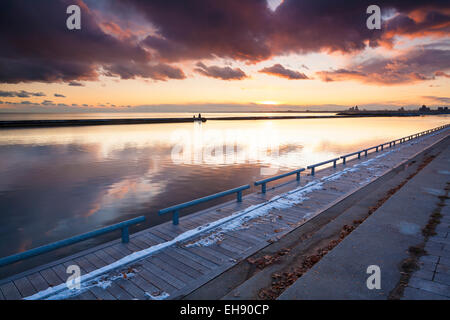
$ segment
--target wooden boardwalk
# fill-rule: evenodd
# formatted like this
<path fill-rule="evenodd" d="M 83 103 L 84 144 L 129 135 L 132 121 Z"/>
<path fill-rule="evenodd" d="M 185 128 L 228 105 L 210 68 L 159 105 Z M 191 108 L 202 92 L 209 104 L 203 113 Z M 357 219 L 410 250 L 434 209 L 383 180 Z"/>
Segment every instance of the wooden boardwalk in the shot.
<path fill-rule="evenodd" d="M 175 226 L 170 222 L 164 223 L 131 235 L 129 244 L 123 244 L 118 240 L 106 243 L 0 281 L 0 300 L 7 299 L 39 298 L 58 299 L 179 299 L 294 229 L 305 222 L 376 179 L 408 159 L 449 135 L 450 129 L 446 128 L 433 134 L 378 152 L 372 153 L 365 157 L 348 161 L 346 165 L 338 164 L 337 168 L 329 167 L 316 172 L 316 176 L 302 175 L 300 183 L 296 181 L 286 182 L 274 188 L 270 188 L 277 183 L 270 184 L 265 195 L 257 192 L 244 196 L 241 203 L 230 201 L 180 218 L 180 224 Z M 50 289 L 49 293 L 59 285 L 64 284 L 69 276 L 65 271 L 69 265 L 79 265 L 83 276 L 114 263 L 127 256 L 168 242 L 190 230 L 212 223 L 238 213 L 242 215 L 211 230 L 199 233 L 186 240 L 165 245 L 159 250 L 126 264 L 82 282 L 81 290 L 71 291 L 67 289 L 44 296 L 35 294 Z"/>

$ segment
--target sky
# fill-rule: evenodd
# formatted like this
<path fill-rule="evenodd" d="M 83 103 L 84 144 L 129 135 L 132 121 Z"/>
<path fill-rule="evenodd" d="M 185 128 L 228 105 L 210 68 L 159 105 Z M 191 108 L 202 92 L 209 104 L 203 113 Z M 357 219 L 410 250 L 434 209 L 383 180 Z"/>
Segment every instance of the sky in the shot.
<path fill-rule="evenodd" d="M 381 1 L 349 0 L 343 1 L 321 0 L 308 1 L 296 0 L 56 0 L 1 0 L 0 7 L 0 112 L 157 111 L 196 111 L 201 105 L 202 111 L 291 110 L 333 110 L 356 105 L 370 109 L 416 108 L 421 105 L 450 106 L 450 1 Z M 81 30 L 68 30 L 66 8 L 73 4 L 81 7 Z M 377 4 L 381 9 L 381 30 L 371 30 L 365 25 L 369 15 L 366 11 L 370 4 Z"/>

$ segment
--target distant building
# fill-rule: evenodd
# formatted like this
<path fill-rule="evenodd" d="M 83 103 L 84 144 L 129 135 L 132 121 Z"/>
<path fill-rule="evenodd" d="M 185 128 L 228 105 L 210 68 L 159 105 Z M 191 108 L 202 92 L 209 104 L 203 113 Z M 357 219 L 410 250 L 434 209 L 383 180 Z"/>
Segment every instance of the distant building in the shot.
<path fill-rule="evenodd" d="M 422 105 L 422 106 L 419 110 L 419 112 L 430 112 L 430 108 L 428 107 L 425 106 L 427 105 Z"/>

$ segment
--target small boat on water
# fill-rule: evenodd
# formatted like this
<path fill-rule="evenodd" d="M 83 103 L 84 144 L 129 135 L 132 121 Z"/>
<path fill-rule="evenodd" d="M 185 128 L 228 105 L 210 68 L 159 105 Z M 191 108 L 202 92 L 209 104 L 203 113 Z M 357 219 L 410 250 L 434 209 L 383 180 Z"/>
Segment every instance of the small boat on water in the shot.
<path fill-rule="evenodd" d="M 193 121 L 196 122 L 206 122 L 206 118 L 202 118 L 200 113 L 199 113 L 197 118 L 194 114 L 193 119 Z"/>

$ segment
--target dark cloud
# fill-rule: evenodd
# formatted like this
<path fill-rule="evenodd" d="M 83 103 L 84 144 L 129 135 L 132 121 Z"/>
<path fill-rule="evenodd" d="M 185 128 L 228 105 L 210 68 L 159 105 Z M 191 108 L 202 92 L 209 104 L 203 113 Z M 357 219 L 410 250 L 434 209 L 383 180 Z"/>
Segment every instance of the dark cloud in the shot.
<path fill-rule="evenodd" d="M 158 34 L 147 37 L 143 43 L 158 54 L 160 58 L 166 61 L 177 61 L 191 59 L 213 58 L 215 56 L 226 57 L 234 59 L 257 62 L 269 58 L 271 54 L 268 41 L 270 30 L 271 11 L 267 7 L 266 2 L 261 0 L 232 0 L 222 1 L 192 0 L 187 3 L 180 0 L 167 1 L 163 0 L 146 1 L 140 0 L 120 0 L 124 7 L 132 6 L 144 15 L 146 19 L 157 27 Z"/>
<path fill-rule="evenodd" d="M 362 82 L 373 84 L 391 85 L 408 83 L 412 83 L 417 81 L 430 80 L 435 78 L 436 74 L 441 75 L 440 70 L 450 69 L 450 51 L 437 49 L 411 50 L 410 51 L 393 59 L 371 59 L 357 65 L 349 66 L 348 68 L 329 71 L 322 71 L 317 73 L 320 78 L 324 81 L 358 80 Z"/>
<path fill-rule="evenodd" d="M 71 81 L 67 84 L 70 86 L 83 86 L 85 85 L 79 82 L 73 81 Z"/>
<path fill-rule="evenodd" d="M 265 60 L 273 56 L 291 53 L 305 53 L 323 51 L 331 52 L 335 51 L 350 52 L 364 49 L 367 45 L 374 46 L 391 44 L 393 37 L 398 34 L 411 36 L 434 35 L 442 35 L 449 27 L 449 1 L 408 1 L 390 0 L 379 3 L 384 15 L 390 12 L 395 12 L 397 16 L 385 22 L 381 30 L 369 30 L 366 26 L 367 15 L 365 9 L 374 2 L 366 0 L 348 0 L 340 3 L 330 0 L 304 1 L 286 0 L 272 13 L 265 0 L 231 0 L 225 1 L 191 0 L 187 6 L 185 0 L 155 0 L 151 1 L 139 0 L 119 0 L 123 10 L 130 6 L 141 13 L 157 30 L 157 34 L 148 36 L 142 44 L 155 51 L 162 60 L 175 61 L 190 59 L 203 59 L 221 57 L 254 62 Z"/>
<path fill-rule="evenodd" d="M 160 63 L 156 65 L 141 64 L 133 62 L 116 64 L 105 66 L 106 71 L 105 75 L 114 76 L 119 76 L 123 79 L 133 79 L 138 76 L 151 79 L 164 81 L 170 79 L 185 79 L 186 77 L 184 73 L 181 69 L 164 63 Z"/>
<path fill-rule="evenodd" d="M 264 68 L 261 70 L 259 72 L 284 78 L 292 80 L 305 79 L 309 79 L 305 74 L 300 72 L 288 69 L 287 69 L 280 64 L 276 64 L 272 66 Z"/>
<path fill-rule="evenodd" d="M 65 98 L 66 96 L 62 94 L 55 93 L 54 96 L 57 97 Z"/>
<path fill-rule="evenodd" d="M 73 84 L 81 80 L 98 80 L 99 69 L 126 67 L 131 63 L 142 65 L 141 71 L 136 69 L 133 76 L 147 77 L 151 78 L 154 73 L 159 80 L 159 72 L 149 72 L 153 67 L 144 68 L 146 64 L 151 62 L 151 54 L 131 39 L 120 39 L 104 32 L 100 26 L 96 16 L 82 0 L 42 0 L 38 1 L 16 0 L 8 0 L 0 2 L 0 41 L 1 45 L 0 54 L 0 82 L 13 83 L 37 81 L 44 82 L 58 82 L 65 81 Z M 74 31 L 68 30 L 66 26 L 66 8 L 72 4 L 80 5 L 82 12 L 82 30 Z M 121 76 L 119 72 L 113 74 Z"/>
<path fill-rule="evenodd" d="M 53 105 L 54 104 L 53 101 L 48 100 L 44 100 L 41 104 L 42 105 Z"/>
<path fill-rule="evenodd" d="M 33 96 L 37 97 L 41 97 L 46 95 L 45 94 L 41 92 L 28 92 L 23 90 L 19 91 L 1 91 L 0 89 L 0 97 L 11 97 L 28 98 Z"/>
<path fill-rule="evenodd" d="M 130 79 L 140 77 L 161 80 L 186 78 L 182 70 L 166 63 L 188 60 L 213 59 L 217 57 L 255 63 L 266 60 L 274 56 L 292 53 L 302 54 L 313 52 L 356 52 L 369 46 L 392 45 L 396 36 L 403 35 L 412 38 L 424 35 L 438 37 L 448 36 L 450 6 L 448 1 L 388 0 L 379 3 L 383 14 L 394 13 L 393 17 L 385 21 L 381 30 L 369 30 L 366 26 L 366 9 L 373 2 L 366 0 L 349 0 L 345 1 L 320 0 L 310 1 L 284 0 L 275 11 L 269 9 L 265 0 L 232 0 L 222 1 L 200 0 L 100 0 L 42 0 L 38 1 L 16 0 L 2 0 L 0 4 L 0 83 L 41 82 L 67 82 L 72 85 L 81 81 L 98 80 L 99 75 L 115 76 Z M 78 4 L 82 9 L 82 30 L 72 31 L 66 29 L 66 7 L 71 4 Z"/>
<path fill-rule="evenodd" d="M 219 79 L 226 80 L 241 80 L 247 78 L 247 75 L 239 68 L 232 69 L 231 67 L 207 66 L 201 62 L 198 62 L 196 65 L 195 71 L 206 76 Z"/>

